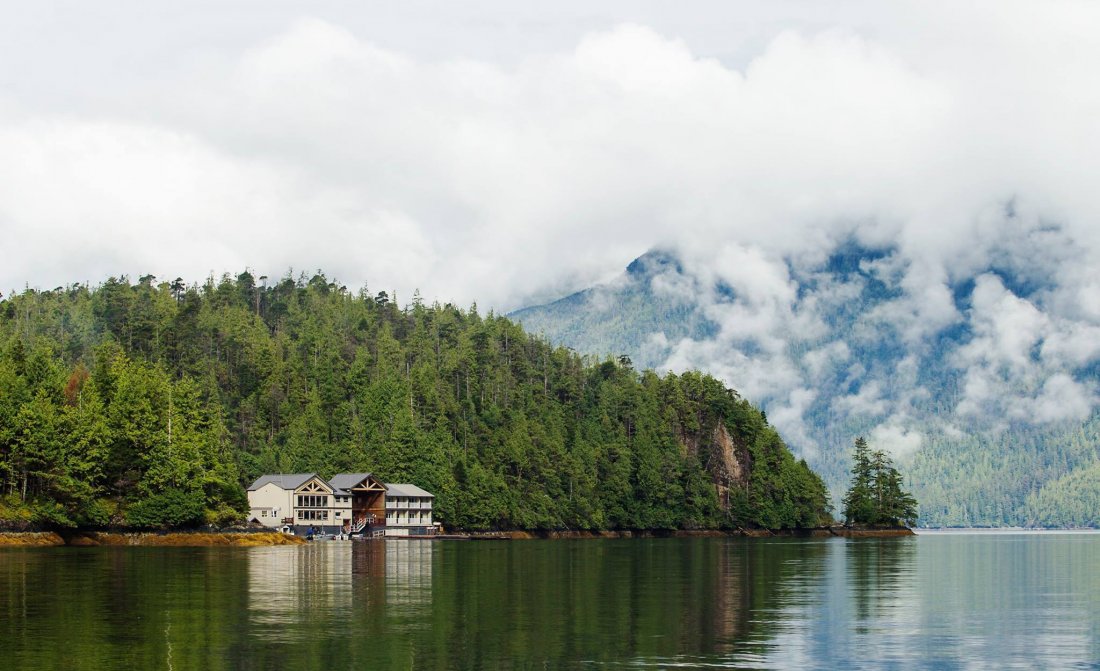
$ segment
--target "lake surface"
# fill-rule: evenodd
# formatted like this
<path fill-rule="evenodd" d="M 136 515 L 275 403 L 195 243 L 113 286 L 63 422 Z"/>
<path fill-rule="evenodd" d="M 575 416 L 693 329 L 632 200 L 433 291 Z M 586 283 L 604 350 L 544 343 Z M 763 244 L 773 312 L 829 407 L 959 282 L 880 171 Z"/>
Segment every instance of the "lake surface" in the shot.
<path fill-rule="evenodd" d="M 330 542 L 301 547 L 243 548 L 33 548 L 0 550 L 0 669 L 181 669 L 710 668 L 925 668 L 1018 669 L 1100 668 L 1100 533 L 936 533 L 913 538 L 848 540 L 676 539 L 479 542 L 427 541 Z"/>

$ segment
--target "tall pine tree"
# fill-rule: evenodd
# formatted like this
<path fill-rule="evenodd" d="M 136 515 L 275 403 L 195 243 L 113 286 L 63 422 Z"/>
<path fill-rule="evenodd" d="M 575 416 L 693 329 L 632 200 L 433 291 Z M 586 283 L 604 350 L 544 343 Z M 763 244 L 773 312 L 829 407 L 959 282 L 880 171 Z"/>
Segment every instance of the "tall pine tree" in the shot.
<path fill-rule="evenodd" d="M 887 454 L 881 450 L 871 450 L 863 436 L 855 440 L 853 455 L 852 482 L 843 499 L 843 514 L 848 524 L 877 524 L 890 525 L 915 523 L 918 516 L 916 499 L 902 488 L 902 477 Z"/>

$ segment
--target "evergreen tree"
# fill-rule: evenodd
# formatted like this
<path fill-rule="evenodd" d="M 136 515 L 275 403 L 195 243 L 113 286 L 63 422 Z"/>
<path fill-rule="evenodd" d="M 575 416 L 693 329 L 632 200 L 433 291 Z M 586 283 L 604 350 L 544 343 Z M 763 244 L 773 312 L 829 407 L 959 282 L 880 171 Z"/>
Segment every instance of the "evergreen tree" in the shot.
<path fill-rule="evenodd" d="M 852 482 L 843 499 L 843 514 L 848 524 L 914 524 L 918 516 L 916 500 L 902 488 L 902 478 L 887 454 L 881 450 L 872 451 L 863 437 L 858 437 L 855 442 L 853 453 Z"/>
<path fill-rule="evenodd" d="M 876 450 L 872 455 L 875 498 L 877 502 L 877 522 L 884 524 L 915 524 L 918 516 L 917 503 L 914 497 L 902 488 L 902 477 L 893 465 L 889 456 L 880 450 Z"/>
<path fill-rule="evenodd" d="M 851 485 L 843 497 L 843 513 L 845 520 L 849 523 L 870 523 L 875 516 L 875 504 L 872 487 L 873 481 L 870 450 L 865 439 L 861 436 L 855 440 L 852 461 L 853 460 Z"/>

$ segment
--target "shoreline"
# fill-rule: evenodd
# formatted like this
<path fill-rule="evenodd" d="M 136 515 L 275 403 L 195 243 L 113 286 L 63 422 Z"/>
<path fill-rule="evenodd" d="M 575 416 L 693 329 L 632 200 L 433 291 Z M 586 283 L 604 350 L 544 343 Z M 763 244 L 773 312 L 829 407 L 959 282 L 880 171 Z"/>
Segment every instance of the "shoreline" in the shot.
<path fill-rule="evenodd" d="M 770 530 L 766 529 L 733 529 L 729 530 L 713 529 L 687 530 L 619 530 L 585 531 L 563 530 L 529 531 L 525 530 L 470 532 L 458 531 L 452 534 L 446 534 L 445 538 L 477 540 L 545 540 L 570 539 L 659 538 L 739 537 L 744 538 L 828 538 L 832 537 L 855 538 L 885 538 L 915 536 L 915 532 L 907 527 L 846 527 L 838 525 L 826 527 Z"/>
<path fill-rule="evenodd" d="M 32 532 L 0 532 L 0 547 L 64 547 L 127 546 L 162 547 L 251 547 L 307 544 L 304 538 L 271 531 L 192 532 L 188 531 L 154 532 L 124 532 L 76 531 L 60 533 L 53 531 Z"/>
<path fill-rule="evenodd" d="M 304 538 L 273 531 L 229 531 L 217 532 L 183 531 L 158 532 L 78 531 L 68 532 L 42 531 L 0 532 L 0 547 L 83 547 L 106 546 L 163 547 L 251 547 L 308 544 Z M 859 528 L 834 526 L 809 529 L 768 530 L 764 529 L 706 530 L 615 530 L 593 531 L 552 530 L 544 531 L 515 530 L 503 531 L 459 531 L 436 536 L 391 537 L 390 540 L 550 540 L 577 539 L 666 538 L 738 537 L 751 538 L 890 538 L 916 535 L 913 530 L 905 527 Z"/>

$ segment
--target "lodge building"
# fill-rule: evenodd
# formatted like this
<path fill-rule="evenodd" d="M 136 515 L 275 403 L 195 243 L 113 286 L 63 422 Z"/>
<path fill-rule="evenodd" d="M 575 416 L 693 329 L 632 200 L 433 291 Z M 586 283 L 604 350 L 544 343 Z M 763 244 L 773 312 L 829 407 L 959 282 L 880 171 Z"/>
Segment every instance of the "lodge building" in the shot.
<path fill-rule="evenodd" d="M 296 474 L 275 474 L 260 476 L 248 489 L 250 520 L 271 528 L 279 528 L 303 535 L 310 527 L 320 533 L 378 536 L 417 536 L 434 534 L 435 528 L 432 518 L 433 495 L 411 483 L 383 483 L 371 473 L 341 473 L 327 480 L 315 473 Z"/>

